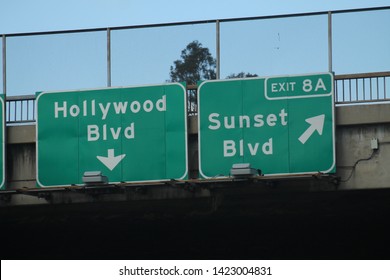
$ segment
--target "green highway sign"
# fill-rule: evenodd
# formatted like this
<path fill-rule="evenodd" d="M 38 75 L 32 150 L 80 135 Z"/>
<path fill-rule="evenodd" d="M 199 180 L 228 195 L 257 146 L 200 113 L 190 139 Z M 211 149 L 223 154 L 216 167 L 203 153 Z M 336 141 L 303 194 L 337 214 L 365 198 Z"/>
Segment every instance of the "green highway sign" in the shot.
<path fill-rule="evenodd" d="M 85 171 L 100 171 L 112 182 L 132 182 L 155 181 L 187 178 L 187 134 L 186 89 L 181 83 L 170 84 L 135 87 L 112 88 L 62 92 L 47 92 L 37 93 L 36 103 L 37 119 L 37 185 L 41 187 L 75 185 L 82 184 L 82 178 Z"/>
<path fill-rule="evenodd" d="M 0 137 L 1 141 L 0 156 L 0 162 L 1 160 L 0 167 L 0 190 L 4 190 L 5 188 L 5 125 L 4 115 L 5 107 L 5 103 L 4 96 L 2 93 L 0 96 L 0 114 L 1 122 Z"/>
<path fill-rule="evenodd" d="M 283 76 L 273 77 L 206 81 L 200 84 L 198 89 L 199 165 L 200 177 L 207 178 L 222 176 L 228 176 L 232 165 L 236 163 L 250 163 L 252 168 L 260 169 L 264 175 L 316 173 L 335 173 L 335 144 L 333 78 L 332 73 L 321 73 L 296 76 Z"/>

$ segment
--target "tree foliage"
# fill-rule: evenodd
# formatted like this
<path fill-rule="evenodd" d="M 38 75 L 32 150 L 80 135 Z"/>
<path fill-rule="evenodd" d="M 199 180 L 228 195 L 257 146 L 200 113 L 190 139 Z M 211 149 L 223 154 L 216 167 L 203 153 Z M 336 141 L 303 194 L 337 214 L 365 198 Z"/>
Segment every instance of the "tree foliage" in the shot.
<path fill-rule="evenodd" d="M 234 74 L 230 74 L 230 75 L 226 77 L 226 79 L 241 78 L 257 77 L 259 76 L 256 74 L 252 74 L 248 72 L 249 73 L 241 72 L 240 73 Z"/>
<path fill-rule="evenodd" d="M 188 84 L 195 84 L 201 80 L 205 80 L 216 79 L 216 61 L 210 53 L 209 48 L 203 47 L 201 43 L 196 40 L 187 45 L 185 49 L 181 53 L 181 59 L 174 61 L 174 65 L 170 67 L 170 72 L 171 82 L 182 82 L 184 81 Z"/>

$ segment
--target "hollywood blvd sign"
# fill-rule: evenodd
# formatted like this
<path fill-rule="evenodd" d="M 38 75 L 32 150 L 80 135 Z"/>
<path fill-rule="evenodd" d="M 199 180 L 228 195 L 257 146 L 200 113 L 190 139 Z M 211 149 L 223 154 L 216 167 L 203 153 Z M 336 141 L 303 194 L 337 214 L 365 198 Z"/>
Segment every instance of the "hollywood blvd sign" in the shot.
<path fill-rule="evenodd" d="M 41 187 L 73 185 L 82 184 L 82 177 L 85 171 L 101 171 L 112 182 L 132 182 L 155 181 L 187 178 L 187 118 L 185 106 L 185 88 L 181 83 L 139 87 L 110 88 L 78 91 L 37 93 L 37 184 Z"/>
<path fill-rule="evenodd" d="M 228 176 L 231 166 L 236 163 L 250 163 L 253 168 L 260 169 L 266 175 L 314 173 L 320 172 L 327 173 L 335 172 L 334 104 L 333 89 L 333 75 L 329 73 L 321 73 L 308 75 L 209 81 L 204 82 L 199 85 L 198 93 L 199 157 L 199 169 L 201 177 L 208 178 L 219 176 Z"/>

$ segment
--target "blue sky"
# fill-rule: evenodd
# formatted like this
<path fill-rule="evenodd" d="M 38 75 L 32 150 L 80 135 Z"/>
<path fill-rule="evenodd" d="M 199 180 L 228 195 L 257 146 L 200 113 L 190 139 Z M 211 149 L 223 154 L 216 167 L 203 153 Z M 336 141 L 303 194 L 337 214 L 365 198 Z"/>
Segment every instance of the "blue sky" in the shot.
<path fill-rule="evenodd" d="M 0 0 L 0 34 L 41 31 L 88 28 L 145 24 L 210 19 L 243 17 L 305 12 L 386 6 L 390 5 L 390 0 L 339 0 L 335 1 L 317 0 L 275 0 L 271 1 L 257 0 L 225 0 L 221 1 L 211 0 L 182 1 L 178 0 L 167 0 L 161 1 L 151 0 L 44 0 Z"/>
<path fill-rule="evenodd" d="M 272 1 L 238 0 L 215 1 L 209 0 L 188 1 L 168 0 L 163 1 L 101 0 L 34 1 L 20 0 L 0 0 L 0 34 L 139 25 L 188 21 L 286 14 L 384 6 L 390 6 L 390 1 L 344 0 L 337 1 L 279 0 Z M 327 15 L 320 16 L 221 23 L 221 78 L 241 71 L 255 73 L 262 76 L 323 72 L 328 71 L 327 28 Z M 107 83 L 106 52 L 106 32 L 94 32 L 43 36 L 7 37 L 7 95 L 33 94 L 37 91 L 75 89 L 105 87 Z M 181 50 L 191 41 L 197 40 L 210 49 L 211 55 L 216 55 L 215 23 L 207 24 L 111 31 L 112 86 L 162 83 L 169 79 L 169 68 L 180 55 Z M 333 16 L 333 62 L 335 74 L 384 71 L 390 70 L 390 53 L 388 49 L 390 42 L 390 10 L 352 14 L 338 14 Z M 0 85 L 3 82 L 0 74 Z"/>

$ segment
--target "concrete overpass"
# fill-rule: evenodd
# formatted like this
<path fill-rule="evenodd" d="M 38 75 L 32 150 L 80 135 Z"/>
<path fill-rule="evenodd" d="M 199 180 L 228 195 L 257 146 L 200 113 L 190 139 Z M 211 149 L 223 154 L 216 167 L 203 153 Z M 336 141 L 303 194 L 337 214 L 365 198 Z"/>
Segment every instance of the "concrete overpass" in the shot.
<path fill-rule="evenodd" d="M 2 226 L 2 258 L 74 258 L 157 259 L 161 258 L 210 259 L 241 258 L 250 259 L 329 258 L 368 259 L 388 258 L 386 246 L 390 195 L 390 175 L 388 167 L 390 163 L 390 104 L 385 102 L 336 104 L 336 174 L 326 174 L 262 177 L 240 180 L 228 179 L 198 180 L 197 116 L 191 111 L 188 118 L 190 180 L 143 184 L 127 184 L 96 186 L 73 186 L 45 189 L 36 188 L 35 127 L 33 120 L 28 124 L 7 125 L 7 190 L 0 192 L 0 222 Z M 378 148 L 371 146 L 372 139 L 377 139 Z"/>
<path fill-rule="evenodd" d="M 337 173 L 333 175 L 318 174 L 318 176 L 306 175 L 277 177 L 259 177 L 249 182 L 262 190 L 270 184 L 275 185 L 279 188 L 292 190 L 298 185 L 298 189 L 303 188 L 308 191 L 372 189 L 389 188 L 390 176 L 388 169 L 390 161 L 390 104 L 382 103 L 336 106 L 336 167 Z M 8 180 L 6 191 L 2 192 L 1 206 L 11 206 L 29 204 L 74 203 L 96 201 L 90 196 L 85 194 L 87 188 L 70 186 L 65 188 L 43 189 L 36 188 L 36 179 L 35 124 L 7 126 L 7 176 Z M 105 192 L 103 200 L 114 201 L 168 199 L 176 199 L 212 196 L 210 186 L 222 187 L 229 185 L 238 186 L 243 183 L 231 179 L 215 180 L 198 180 L 198 170 L 197 115 L 188 116 L 188 135 L 190 180 L 165 183 L 141 184 L 122 184 L 118 190 L 118 186 L 99 187 L 89 191 Z M 140 194 L 132 191 L 142 188 L 148 188 L 148 192 Z M 378 143 L 378 148 L 372 149 L 372 139 Z M 132 190 L 130 197 L 127 190 Z M 191 188 L 190 193 L 185 189 Z"/>

